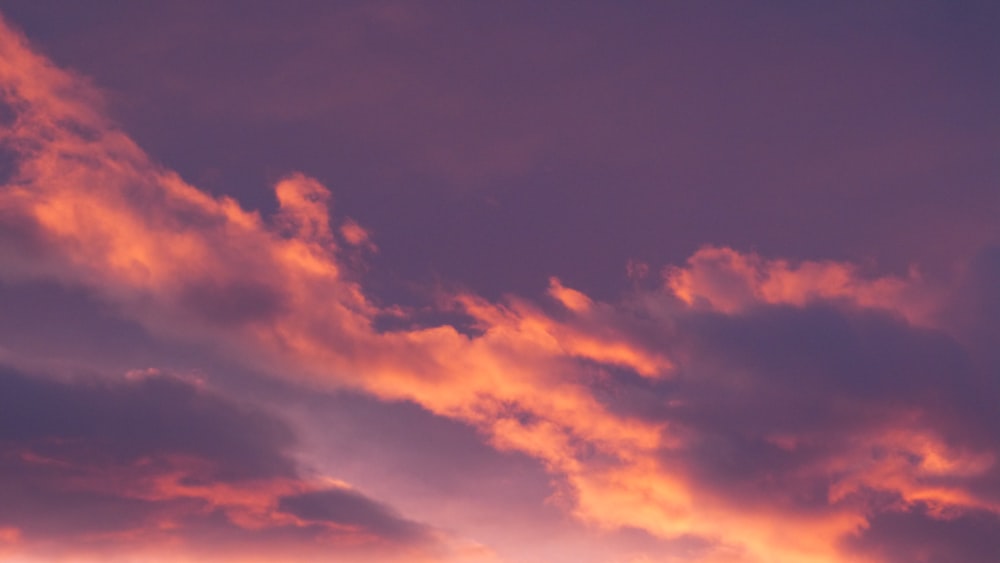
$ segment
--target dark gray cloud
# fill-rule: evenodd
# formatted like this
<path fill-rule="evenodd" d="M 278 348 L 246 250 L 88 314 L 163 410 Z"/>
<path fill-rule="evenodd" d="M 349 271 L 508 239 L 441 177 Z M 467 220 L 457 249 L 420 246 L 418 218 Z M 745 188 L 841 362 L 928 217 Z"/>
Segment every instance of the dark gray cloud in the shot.
<path fill-rule="evenodd" d="M 690 386 L 681 392 L 685 404 L 672 412 L 672 418 L 715 437 L 729 436 L 736 450 L 751 456 L 740 465 L 754 473 L 755 460 L 781 464 L 783 460 L 814 461 L 811 454 L 833 453 L 851 439 L 893 423 L 901 413 L 915 409 L 921 413 L 916 423 L 951 440 L 996 447 L 999 436 L 977 436 L 982 425 L 995 418 L 965 349 L 947 333 L 914 328 L 884 315 L 821 307 L 802 309 L 766 307 L 743 316 L 702 318 L 685 327 L 695 335 L 696 358 L 685 377 Z M 768 435 L 808 435 L 819 442 L 793 454 L 757 441 Z"/>
<path fill-rule="evenodd" d="M 919 407 L 933 414 L 936 424 L 980 423 L 992 416 L 968 350 L 948 332 L 914 327 L 883 313 L 820 305 L 803 308 L 766 306 L 736 316 L 697 314 L 685 321 L 679 332 L 693 361 L 684 367 L 682 392 L 688 406 L 677 408 L 674 415 L 699 427 L 731 428 L 734 417 L 745 421 L 737 427 L 754 433 L 822 431 L 835 428 L 842 432 L 860 429 L 897 409 Z M 968 424 L 954 431 L 969 431 Z"/>
<path fill-rule="evenodd" d="M 70 462 L 129 464 L 150 456 L 177 455 L 193 456 L 211 462 L 212 468 L 208 478 L 225 481 L 295 476 L 295 464 L 286 452 L 295 441 L 291 430 L 281 421 L 260 411 L 242 407 L 177 378 L 163 375 L 141 376 L 134 380 L 111 383 L 97 379 L 70 383 L 25 376 L 7 368 L 0 372 L 0 440 L 18 447 L 36 449 L 40 455 L 68 456 Z"/>
<path fill-rule="evenodd" d="M 377 545 L 433 545 L 435 535 L 429 528 L 403 518 L 388 507 L 351 490 L 319 490 L 301 478 L 290 449 L 296 441 L 290 427 L 270 413 L 223 398 L 200 385 L 171 375 L 152 373 L 112 380 L 97 377 L 61 379 L 26 374 L 13 368 L 0 366 L 0 519 L 0 527 L 16 528 L 31 546 L 62 545 L 68 553 L 81 548 L 125 552 L 146 542 L 171 537 L 194 550 L 209 550 L 228 545 L 229 556 L 252 544 L 270 548 L 285 546 L 291 553 L 314 550 L 340 536 L 359 534 L 377 540 Z M 297 515 L 303 522 L 273 520 L 240 503 L 214 496 L 213 491 L 236 489 L 248 495 L 283 495 L 272 500 L 284 513 Z M 245 526 L 246 518 L 263 518 L 264 525 Z M 329 528 L 328 523 L 350 526 L 348 531 Z M 163 522 L 171 522 L 170 530 L 162 531 Z M 288 494 L 289 487 L 302 493 Z"/>
<path fill-rule="evenodd" d="M 376 502 L 354 491 L 338 489 L 329 489 L 281 497 L 278 506 L 279 510 L 309 521 L 326 522 L 359 528 L 380 536 L 402 541 L 412 541 L 424 537 L 428 531 L 417 524 L 404 519 L 387 506 Z"/>
<path fill-rule="evenodd" d="M 934 515 L 926 504 L 919 504 L 906 510 L 889 510 L 876 514 L 870 519 L 869 527 L 856 536 L 845 540 L 845 546 L 861 554 L 877 556 L 887 563 L 992 563 L 1000 559 L 1000 517 L 988 511 L 974 511 L 958 514 Z"/>

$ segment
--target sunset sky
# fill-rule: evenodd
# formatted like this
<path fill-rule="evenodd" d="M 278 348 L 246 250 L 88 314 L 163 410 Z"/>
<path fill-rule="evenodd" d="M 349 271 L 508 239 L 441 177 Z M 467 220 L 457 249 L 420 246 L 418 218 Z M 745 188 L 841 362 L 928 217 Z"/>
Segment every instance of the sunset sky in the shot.
<path fill-rule="evenodd" d="M 142 1 L 0 0 L 0 562 L 54 563 L 995 563 L 1000 560 L 1000 4 L 989 1 L 554 2 L 186 0 Z"/>

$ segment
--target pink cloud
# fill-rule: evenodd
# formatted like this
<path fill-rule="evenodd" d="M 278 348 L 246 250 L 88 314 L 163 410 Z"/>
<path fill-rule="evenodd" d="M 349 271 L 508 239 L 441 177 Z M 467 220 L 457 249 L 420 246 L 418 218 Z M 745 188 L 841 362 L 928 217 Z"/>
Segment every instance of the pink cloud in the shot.
<path fill-rule="evenodd" d="M 863 308 L 884 309 L 900 315 L 915 324 L 929 324 L 936 304 L 930 291 L 923 286 L 918 272 L 912 270 L 908 278 L 886 277 L 867 279 L 860 276 L 857 267 L 851 264 L 828 261 L 807 261 L 796 264 L 783 260 L 765 259 L 754 253 L 742 254 L 729 248 L 703 247 L 689 258 L 685 267 L 671 267 L 664 271 L 667 289 L 689 306 L 710 308 L 728 314 L 735 313 L 760 304 L 783 304 L 801 307 L 819 301 L 841 300 Z"/>

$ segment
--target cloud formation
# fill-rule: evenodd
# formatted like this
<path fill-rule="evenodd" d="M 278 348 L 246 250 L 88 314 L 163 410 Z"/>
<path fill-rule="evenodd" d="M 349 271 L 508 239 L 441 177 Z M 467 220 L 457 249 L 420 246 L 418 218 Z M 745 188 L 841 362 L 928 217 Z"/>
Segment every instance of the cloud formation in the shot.
<path fill-rule="evenodd" d="M 430 527 L 403 518 L 393 510 L 334 480 L 319 478 L 305 479 L 290 452 L 295 436 L 285 423 L 258 408 L 225 399 L 198 382 L 156 372 L 132 373 L 120 379 L 97 378 L 53 379 L 4 367 L 0 369 L 0 487 L 4 501 L 0 514 L 5 550 L 22 558 L 52 561 L 115 560 L 122 557 L 149 560 L 266 560 L 313 561 L 320 557 L 335 561 L 388 560 L 449 560 L 451 551 L 444 537 Z"/>
<path fill-rule="evenodd" d="M 410 401 L 437 415 L 471 424 L 493 447 L 534 456 L 552 475 L 557 487 L 552 501 L 596 528 L 636 528 L 664 538 L 698 538 L 685 560 L 712 562 L 932 561 L 963 556 L 982 561 L 988 540 L 1000 522 L 1000 448 L 995 317 L 982 314 L 996 309 L 996 252 L 986 251 L 953 286 L 934 286 L 913 271 L 907 276 L 863 275 L 859 266 L 837 261 L 792 262 L 710 245 L 695 252 L 685 265 L 666 268 L 660 288 L 635 291 L 618 303 L 600 302 L 552 277 L 547 304 L 511 296 L 497 303 L 467 291 L 441 290 L 435 308 L 463 322 L 420 325 L 405 307 L 383 306 L 366 295 L 358 265 L 362 253 L 376 249 L 362 226 L 329 213 L 332 194 L 316 180 L 295 172 L 275 184 L 278 211 L 270 218 L 244 209 L 232 198 L 209 196 L 154 161 L 100 112 L 100 96 L 85 82 L 30 50 L 22 36 L 6 27 L 0 34 L 0 82 L 10 121 L 0 137 L 11 171 L 0 190 L 0 258 L 6 280 L 51 280 L 88 289 L 162 338 L 210 343 L 223 356 L 279 378 L 323 390 L 349 388 L 388 401 Z M 352 490 L 305 483 L 284 451 L 291 439 L 286 427 L 264 415 L 243 412 L 180 381 L 155 376 L 115 386 L 68 388 L 10 373 L 11 397 L 26 396 L 67 418 L 35 418 L 10 404 L 11 427 L 29 431 L 8 437 L 6 485 L 17 491 L 36 478 L 38 494 L 20 499 L 0 537 L 15 546 L 25 538 L 90 534 L 105 539 L 197 528 L 211 547 L 253 530 L 280 544 L 383 541 L 390 554 L 432 543 L 429 529 Z M 46 518 L 52 507 L 93 505 L 102 517 L 84 521 Z M 164 411 L 188 424 L 165 432 L 155 416 Z M 903 540 L 911 535 L 928 539 L 921 546 Z"/>

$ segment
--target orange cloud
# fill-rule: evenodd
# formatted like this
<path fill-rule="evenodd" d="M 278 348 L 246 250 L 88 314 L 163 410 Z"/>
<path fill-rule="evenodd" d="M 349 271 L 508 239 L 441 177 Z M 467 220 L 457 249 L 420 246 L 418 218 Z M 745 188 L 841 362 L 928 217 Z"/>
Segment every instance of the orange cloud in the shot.
<path fill-rule="evenodd" d="M 552 277 L 549 281 L 549 286 L 548 293 L 567 308 L 576 312 L 584 312 L 590 309 L 593 303 L 591 299 L 581 292 L 566 287 L 562 285 L 558 278 Z"/>
<path fill-rule="evenodd" d="M 827 261 L 806 261 L 795 265 L 783 260 L 767 260 L 755 254 L 742 254 L 729 248 L 703 247 L 690 257 L 685 267 L 672 267 L 665 270 L 666 285 L 670 292 L 688 305 L 707 307 L 725 313 L 735 313 L 757 304 L 781 304 L 801 306 L 820 300 L 842 300 L 860 307 L 883 309 L 899 314 L 914 324 L 928 324 L 935 305 L 926 291 L 920 292 L 920 276 L 913 271 L 909 278 L 885 277 L 870 279 L 862 279 L 852 264 Z"/>
<path fill-rule="evenodd" d="M 276 183 L 275 190 L 280 210 L 275 223 L 292 237 L 321 242 L 329 242 L 332 236 L 328 218 L 329 191 L 317 181 L 300 174 L 293 174 Z"/>
<path fill-rule="evenodd" d="M 371 240 L 371 236 L 366 230 L 353 220 L 346 220 L 340 227 L 341 234 L 347 243 L 353 246 L 365 248 L 371 251 L 377 251 L 377 247 Z"/>
<path fill-rule="evenodd" d="M 627 449 L 656 447 L 659 427 L 609 414 L 575 376 L 576 358 L 628 367 L 650 376 L 670 365 L 657 354 L 628 343 L 550 320 L 525 304 L 493 305 L 472 296 L 455 298 L 484 328 L 484 335 L 471 339 L 448 326 L 380 334 L 371 327 L 378 310 L 370 304 L 357 284 L 343 277 L 325 206 L 329 193 L 312 179 L 292 174 L 276 187 L 281 210 L 270 224 L 226 198 L 211 198 L 154 164 L 126 137 L 60 85 L 76 83 L 30 52 L 13 32 L 2 43 L 5 76 L 12 76 L 6 101 L 23 110 L 5 140 L 18 151 L 17 177 L 0 192 L 0 205 L 15 227 L 27 229 L 4 241 L 24 276 L 50 276 L 90 287 L 155 330 L 176 337 L 213 341 L 243 360 L 279 373 L 298 373 L 321 385 L 357 387 L 387 399 L 411 399 L 434 412 L 466 420 L 486 432 L 497 445 L 533 453 L 555 469 L 573 467 L 582 450 L 596 447 L 611 455 L 629 455 Z M 31 232 L 45 248 L 43 261 L 21 244 Z"/>

